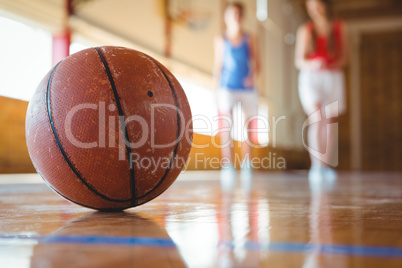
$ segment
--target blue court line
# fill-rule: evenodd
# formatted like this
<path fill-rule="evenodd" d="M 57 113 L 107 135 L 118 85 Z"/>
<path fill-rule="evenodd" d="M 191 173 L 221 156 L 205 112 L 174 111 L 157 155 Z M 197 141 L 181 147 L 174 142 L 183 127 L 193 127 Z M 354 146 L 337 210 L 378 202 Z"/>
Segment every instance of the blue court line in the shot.
<path fill-rule="evenodd" d="M 396 247 L 363 246 L 355 245 L 314 244 L 296 243 L 290 243 L 272 242 L 268 243 L 246 242 L 242 247 L 247 250 L 252 251 L 293 253 L 300 254 L 306 254 L 314 252 L 325 255 L 340 255 L 368 257 L 398 258 L 402 258 L 402 247 Z M 0 244 L 2 240 L 31 240 L 46 244 L 69 244 L 108 245 L 138 247 L 175 248 L 176 244 L 171 239 L 167 238 L 141 237 L 121 237 L 62 235 L 22 235 L 0 234 Z M 221 241 L 218 245 L 218 249 L 228 249 L 233 250 L 236 246 L 234 242 L 230 241 Z"/>
<path fill-rule="evenodd" d="M 261 251 L 265 252 L 268 251 L 290 253 L 296 253 L 307 254 L 312 252 L 316 252 L 320 254 L 327 255 L 342 255 L 355 256 L 374 257 L 397 258 L 402 258 L 402 247 L 391 247 L 369 246 L 350 245 L 320 244 L 289 243 L 285 243 L 275 242 L 267 243 L 247 242 L 244 246 L 246 250 L 255 251 Z M 224 247 L 231 248 L 235 248 L 234 242 L 221 242 L 220 245 Z"/>
<path fill-rule="evenodd" d="M 91 236 L 61 235 L 50 235 L 46 236 L 34 235 L 16 235 L 0 234 L 0 242 L 2 239 L 25 240 L 33 240 L 39 243 L 44 244 L 79 244 L 102 245 L 131 246 L 142 247 L 174 248 L 176 248 L 175 243 L 170 239 L 164 238 L 142 237 L 123 237 Z"/>

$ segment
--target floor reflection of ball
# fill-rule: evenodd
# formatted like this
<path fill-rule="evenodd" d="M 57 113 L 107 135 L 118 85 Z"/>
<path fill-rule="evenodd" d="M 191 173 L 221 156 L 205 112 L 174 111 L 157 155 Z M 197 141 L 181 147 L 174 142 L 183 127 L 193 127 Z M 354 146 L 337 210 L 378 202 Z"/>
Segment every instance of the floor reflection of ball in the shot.
<path fill-rule="evenodd" d="M 138 215 L 124 212 L 115 213 L 94 212 L 85 215 L 73 220 L 55 232 L 40 239 L 38 244 L 34 248 L 31 260 L 31 267 L 165 267 L 167 262 L 173 267 L 185 267 L 184 262 L 175 244 L 169 236 L 165 229 L 155 223 L 153 220 L 142 217 Z"/>

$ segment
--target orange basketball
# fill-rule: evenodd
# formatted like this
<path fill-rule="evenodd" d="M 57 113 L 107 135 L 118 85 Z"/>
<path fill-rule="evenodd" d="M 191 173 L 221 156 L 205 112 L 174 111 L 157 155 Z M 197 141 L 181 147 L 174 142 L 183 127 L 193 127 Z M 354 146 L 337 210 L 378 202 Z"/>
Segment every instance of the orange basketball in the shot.
<path fill-rule="evenodd" d="M 26 119 L 26 140 L 30 156 L 37 171 L 51 188 L 60 195 L 73 202 L 87 207 L 102 210 L 120 210 L 140 205 L 156 197 L 166 190 L 175 180 L 186 163 L 192 143 L 192 129 L 191 112 L 185 93 L 176 78 L 160 63 L 151 57 L 138 51 L 120 47 L 97 47 L 84 50 L 69 56 L 57 64 L 42 80 L 29 104 Z"/>

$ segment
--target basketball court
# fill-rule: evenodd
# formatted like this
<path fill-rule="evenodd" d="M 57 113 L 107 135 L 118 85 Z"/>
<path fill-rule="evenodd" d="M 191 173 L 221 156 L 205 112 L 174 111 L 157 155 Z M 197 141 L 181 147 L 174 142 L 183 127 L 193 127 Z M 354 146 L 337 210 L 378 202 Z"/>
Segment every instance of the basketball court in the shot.
<path fill-rule="evenodd" d="M 401 173 L 364 173 L 342 172 L 336 181 L 309 181 L 306 172 L 267 173 L 263 172 L 255 174 L 251 188 L 245 189 L 239 175 L 232 191 L 222 191 L 218 172 L 187 171 L 163 194 L 154 200 L 139 207 L 116 213 L 98 212 L 78 206 L 62 199 L 45 185 L 38 175 L 2 175 L 0 179 L 1 187 L 0 200 L 1 204 L 0 255 L 3 267 L 213 267 L 402 267 L 402 220 Z"/>
<path fill-rule="evenodd" d="M 350 50 L 349 61 L 344 69 L 346 111 L 334 120 L 324 118 L 325 127 L 335 129 L 334 150 L 331 155 L 312 147 L 306 137 L 311 124 L 304 112 L 298 93 L 298 70 L 295 66 L 295 51 L 298 27 L 308 20 L 305 0 L 239 0 L 244 6 L 244 29 L 256 36 L 261 69 L 254 85 L 257 92 L 253 107 L 258 115 L 255 135 L 246 132 L 245 113 L 240 104 L 232 107 L 233 125 L 227 134 L 233 141 L 231 148 L 235 166 L 225 166 L 217 95 L 213 87 L 214 37 L 224 32 L 226 0 L 41 0 L 0 0 L 0 71 L 3 75 L 0 81 L 0 268 L 107 267 L 301 267 L 305 268 L 348 267 L 402 267 L 402 109 L 401 102 L 402 44 L 402 5 L 399 0 L 375 0 L 367 1 L 331 0 L 334 15 L 346 23 Z M 142 141 L 144 131 L 124 120 L 140 114 L 147 127 L 152 125 L 152 138 L 169 144 L 160 151 L 145 139 L 145 147 L 131 147 L 130 140 Z M 310 151 L 329 161 L 323 165 L 333 168 L 335 174 L 323 172 L 318 176 L 311 172 Z M 150 115 L 149 103 L 168 104 L 171 110 Z M 245 155 L 243 149 L 251 136 L 257 140 Z M 252 169 L 244 168 L 248 160 L 252 163 Z M 80 113 L 69 114 L 79 106 Z"/>

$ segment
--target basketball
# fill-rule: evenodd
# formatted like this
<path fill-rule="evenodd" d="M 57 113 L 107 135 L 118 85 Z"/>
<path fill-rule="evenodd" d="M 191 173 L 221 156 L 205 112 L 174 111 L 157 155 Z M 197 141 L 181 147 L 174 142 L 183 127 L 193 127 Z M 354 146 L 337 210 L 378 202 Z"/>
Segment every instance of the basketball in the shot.
<path fill-rule="evenodd" d="M 28 106 L 26 118 L 26 141 L 30 157 L 35 168 L 51 189 L 67 200 L 86 207 L 101 210 L 120 210 L 140 205 L 149 201 L 164 192 L 175 180 L 185 165 L 190 151 L 192 140 L 192 120 L 191 111 L 185 94 L 180 84 L 169 70 L 153 58 L 141 52 L 127 48 L 110 46 L 85 49 L 67 57 L 52 68 L 39 84 Z"/>

